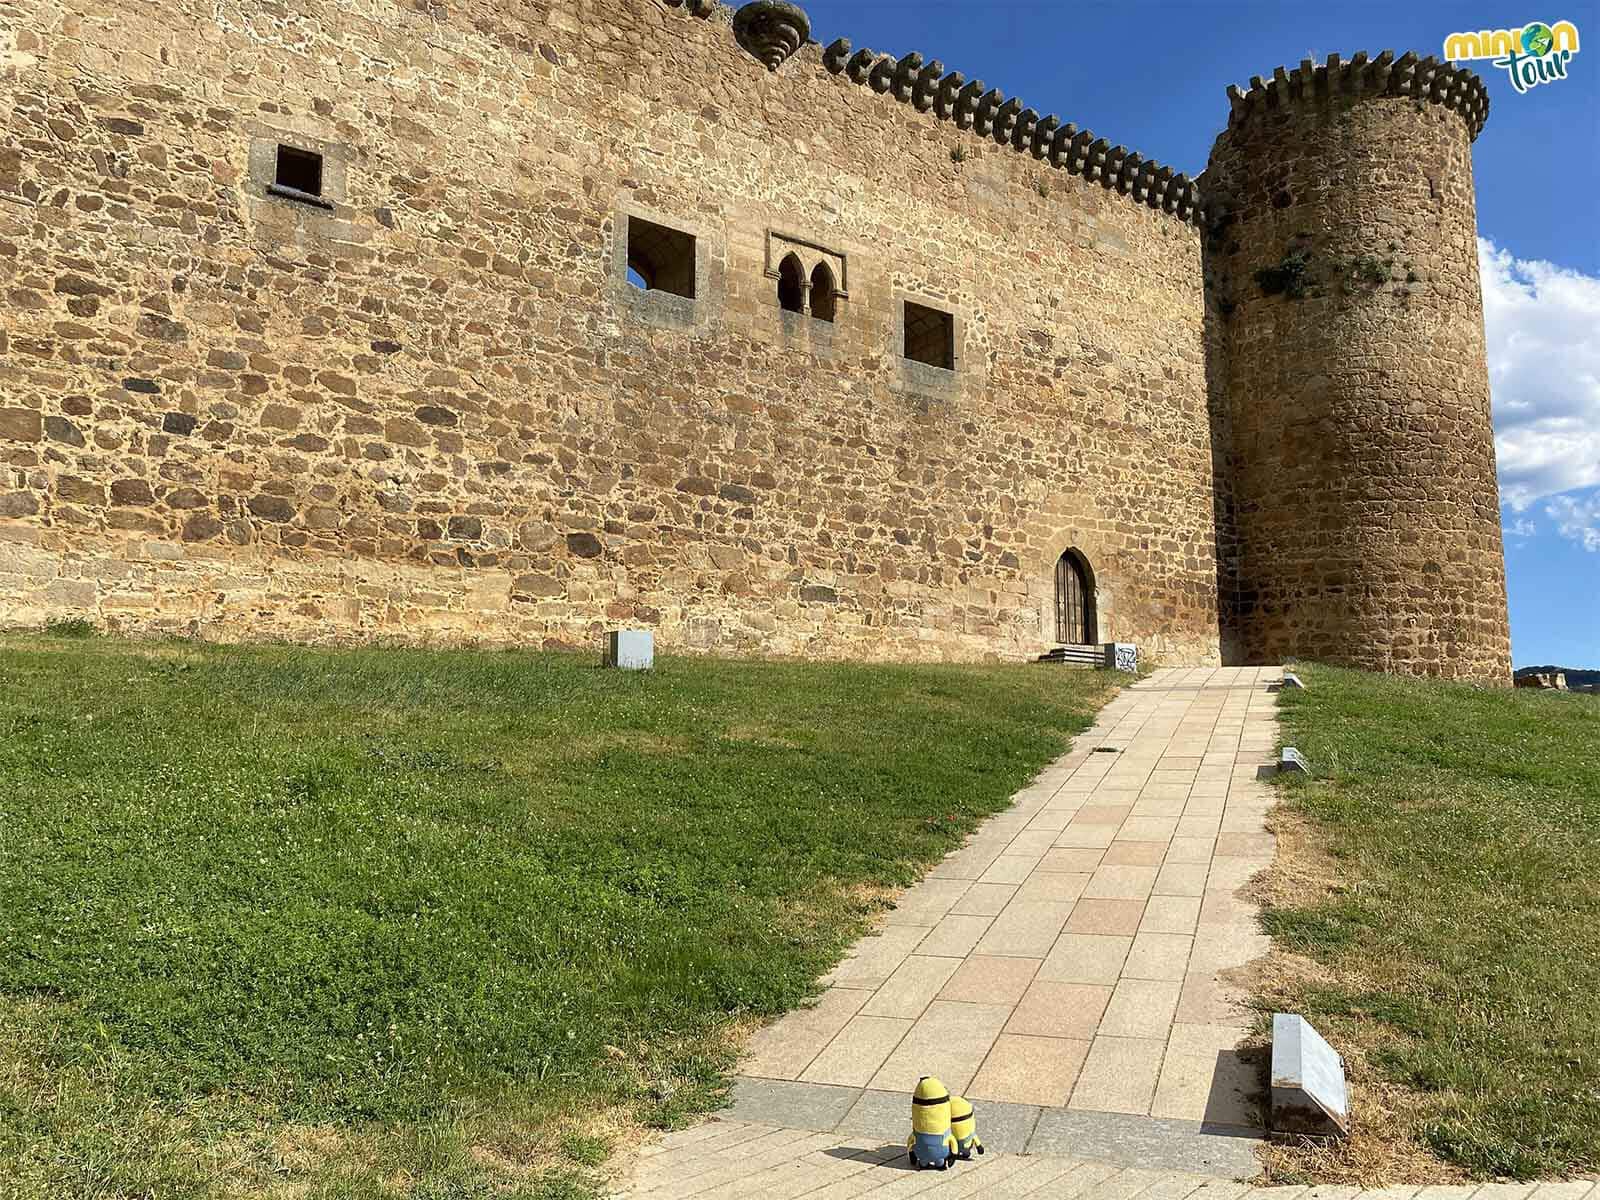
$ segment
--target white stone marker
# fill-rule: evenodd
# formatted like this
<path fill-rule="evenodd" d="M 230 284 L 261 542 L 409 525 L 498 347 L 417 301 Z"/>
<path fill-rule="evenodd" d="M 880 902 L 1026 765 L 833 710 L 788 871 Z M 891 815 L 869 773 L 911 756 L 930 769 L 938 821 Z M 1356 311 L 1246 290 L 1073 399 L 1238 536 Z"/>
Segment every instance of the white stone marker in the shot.
<path fill-rule="evenodd" d="M 1138 658 L 1136 644 L 1108 643 L 1104 645 L 1105 658 L 1104 667 L 1108 669 L 1133 673 L 1138 672 Z"/>
<path fill-rule="evenodd" d="M 1310 769 L 1305 758 L 1295 747 L 1285 747 L 1282 752 L 1278 768 L 1280 773 L 1299 773 L 1310 775 Z"/>
<path fill-rule="evenodd" d="M 1270 1126 L 1274 1132 L 1338 1138 L 1348 1136 L 1350 1119 L 1347 1087 L 1341 1058 L 1302 1016 L 1279 1013 L 1273 1015 L 1271 1070 Z"/>
<path fill-rule="evenodd" d="M 1283 677 L 1282 686 L 1285 688 L 1303 690 L 1305 686 L 1302 680 L 1294 673 L 1285 671 Z"/>
<path fill-rule="evenodd" d="M 603 666 L 632 670 L 647 670 L 653 668 L 653 633 L 649 630 L 620 630 L 606 632 Z"/>

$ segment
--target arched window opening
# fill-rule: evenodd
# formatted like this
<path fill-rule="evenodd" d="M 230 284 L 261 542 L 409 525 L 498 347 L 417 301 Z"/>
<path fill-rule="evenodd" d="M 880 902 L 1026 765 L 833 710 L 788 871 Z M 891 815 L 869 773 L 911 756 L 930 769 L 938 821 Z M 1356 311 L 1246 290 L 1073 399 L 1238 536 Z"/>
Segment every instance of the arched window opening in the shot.
<path fill-rule="evenodd" d="M 784 311 L 801 312 L 804 306 L 804 273 L 797 256 L 790 254 L 783 259 L 779 267 L 778 296 L 780 306 Z"/>
<path fill-rule="evenodd" d="M 813 270 L 811 281 L 811 314 L 818 319 L 832 323 L 835 319 L 836 311 L 836 299 L 833 273 L 826 262 L 819 262 Z"/>
<path fill-rule="evenodd" d="M 1056 643 L 1071 645 L 1089 645 L 1097 642 L 1093 575 L 1086 558 L 1075 549 L 1067 549 L 1059 558 L 1055 568 Z"/>

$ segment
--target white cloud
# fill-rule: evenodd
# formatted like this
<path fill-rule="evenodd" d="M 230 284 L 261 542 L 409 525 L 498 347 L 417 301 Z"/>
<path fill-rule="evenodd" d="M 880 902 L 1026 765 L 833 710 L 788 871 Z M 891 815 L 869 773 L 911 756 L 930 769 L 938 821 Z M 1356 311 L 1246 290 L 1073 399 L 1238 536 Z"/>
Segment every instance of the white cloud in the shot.
<path fill-rule="evenodd" d="M 1600 553 L 1600 488 L 1582 496 L 1571 494 L 1555 495 L 1545 506 L 1545 513 L 1556 522 L 1557 530 L 1562 536 L 1578 542 L 1585 550 Z"/>
<path fill-rule="evenodd" d="M 1521 260 L 1482 237 L 1479 248 L 1501 499 L 1518 513 L 1544 497 L 1600 484 L 1600 278 L 1539 260 Z M 1560 523 L 1596 519 L 1595 502 L 1557 498 L 1550 506 L 1550 515 Z"/>
<path fill-rule="evenodd" d="M 1526 538 L 1534 536 L 1537 532 L 1537 526 L 1533 521 L 1523 518 L 1518 518 L 1505 525 L 1504 533 L 1507 537 Z"/>

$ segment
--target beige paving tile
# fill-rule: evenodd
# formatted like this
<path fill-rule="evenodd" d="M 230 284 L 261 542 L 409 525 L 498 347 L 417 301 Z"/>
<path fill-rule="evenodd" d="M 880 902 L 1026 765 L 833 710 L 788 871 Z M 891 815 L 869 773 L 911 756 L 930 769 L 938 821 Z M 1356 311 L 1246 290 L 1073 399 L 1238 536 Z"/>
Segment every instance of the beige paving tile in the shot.
<path fill-rule="evenodd" d="M 1237 1048 L 1242 1036 L 1239 1030 L 1207 1025 L 1175 1024 L 1171 1034 L 1151 1112 L 1155 1116 L 1237 1127 L 1261 1128 L 1267 1050 L 1241 1051 Z"/>
<path fill-rule="evenodd" d="M 953 1091 L 964 1093 L 1011 1012 L 1009 1005 L 969 1004 L 935 1000 L 869 1081 L 871 1088 L 909 1093 L 923 1075 L 936 1075 Z"/>
<path fill-rule="evenodd" d="M 1114 985 L 1120 977 L 1122 967 L 1133 940 L 1132 936 L 1115 936 L 1076 933 L 1068 931 L 1062 934 L 1038 970 L 1038 979 L 1058 982 Z"/>
<path fill-rule="evenodd" d="M 1130 978 L 1181 982 L 1185 976 L 1188 961 L 1194 938 L 1188 935 L 1145 931 L 1137 934 L 1123 969 L 1124 976 Z"/>
<path fill-rule="evenodd" d="M 1074 908 L 1071 902 L 1027 901 L 1021 899 L 1020 894 L 994 921 L 978 942 L 977 952 L 981 954 L 1006 955 L 1041 958 L 1047 954 Z"/>
<path fill-rule="evenodd" d="M 962 964 L 961 958 L 912 955 L 908 957 L 862 1008 L 863 1014 L 870 1016 L 916 1018 Z"/>
<path fill-rule="evenodd" d="M 858 1087 L 867 1084 L 915 1023 L 912 1019 L 858 1016 L 851 1019 L 799 1076 L 803 1081 Z"/>
<path fill-rule="evenodd" d="M 1194 837 L 1174 837 L 1167 849 L 1165 861 L 1177 863 L 1200 864 L 1209 863 L 1213 856 L 1214 839 Z"/>
<path fill-rule="evenodd" d="M 1194 947 L 1191 954 L 1191 969 L 1215 971 L 1227 970 L 1250 962 L 1268 952 L 1271 947 L 1270 940 L 1254 921 L 1223 924 L 1209 924 L 1202 918 L 1196 929 Z"/>
<path fill-rule="evenodd" d="M 1094 1040 L 1069 1103 L 1069 1108 L 1096 1111 L 1147 1114 L 1154 1096 L 1165 1051 L 1165 1039 L 1143 1039 L 1100 1036 Z"/>
<path fill-rule="evenodd" d="M 885 920 L 888 925 L 912 925 L 931 926 L 948 913 L 953 905 L 971 885 L 971 881 L 963 880 L 926 878 L 903 894 Z"/>
<path fill-rule="evenodd" d="M 980 883 L 1019 884 L 1024 881 L 1037 865 L 1042 855 L 1008 855 L 1000 855 L 979 878 Z"/>
<path fill-rule="evenodd" d="M 926 935 L 926 930 L 918 927 L 892 926 L 884 928 L 879 934 L 862 938 L 846 958 L 823 979 L 824 983 L 855 988 L 876 988 L 890 976 Z"/>
<path fill-rule="evenodd" d="M 1183 983 L 1175 1020 L 1182 1023 L 1226 1025 L 1241 1028 L 1250 1022 L 1251 1015 L 1244 990 L 1219 978 L 1214 971 L 1205 970 L 1195 971 L 1191 960 L 1191 969 Z"/>
<path fill-rule="evenodd" d="M 1014 896 L 1018 885 L 978 883 L 974 882 L 952 909 L 953 915 L 994 916 L 999 914 Z"/>
<path fill-rule="evenodd" d="M 1077 902 L 1064 928 L 1068 932 L 1082 934 L 1117 935 L 1131 935 L 1136 933 L 1144 911 L 1144 900 L 1085 898 Z"/>
<path fill-rule="evenodd" d="M 1170 799 L 1187 800 L 1191 788 L 1187 784 L 1159 783 L 1150 783 L 1142 788 L 1140 794 L 1141 798 L 1152 799 Z"/>
<path fill-rule="evenodd" d="M 955 878 L 975 880 L 985 872 L 1000 852 L 1002 845 L 973 841 L 948 856 L 930 871 L 930 878 Z"/>
<path fill-rule="evenodd" d="M 1007 847 L 1006 856 L 1022 855 L 1038 858 L 1051 849 L 1058 832 L 1046 829 L 1038 829 L 1019 833 Z"/>
<path fill-rule="evenodd" d="M 1168 863 L 1159 870 L 1152 891 L 1156 895 L 1181 895 L 1197 897 L 1202 896 L 1205 890 L 1209 864 L 1199 863 Z"/>
<path fill-rule="evenodd" d="M 1245 886 L 1254 876 L 1271 866 L 1271 859 L 1260 859 L 1237 857 L 1222 857 L 1213 859 L 1208 884 L 1208 888 L 1234 891 Z"/>
<path fill-rule="evenodd" d="M 1129 817 L 1155 817 L 1178 818 L 1182 816 L 1187 803 L 1183 797 L 1170 798 L 1142 797 L 1135 803 Z"/>
<path fill-rule="evenodd" d="M 740 1070 L 746 1074 L 765 1078 L 796 1079 L 799 1075 L 875 993 L 868 990 L 835 987 L 825 991 L 814 1006 L 795 1010 L 752 1035 Z"/>
<path fill-rule="evenodd" d="M 1124 977 L 1117 984 L 1100 1025 L 1100 1036 L 1131 1038 L 1166 1038 L 1173 1019 L 1181 989 L 1180 981 L 1135 979 Z"/>
<path fill-rule="evenodd" d="M 958 915 L 951 914 L 931 929 L 915 948 L 917 953 L 930 956 L 962 958 L 971 953 L 978 941 L 993 921 L 990 916 Z"/>
<path fill-rule="evenodd" d="M 1220 824 L 1220 814 L 1209 815 L 1186 813 L 1179 821 L 1174 833 L 1174 837 L 1196 837 L 1213 839 L 1218 835 Z"/>
<path fill-rule="evenodd" d="M 1035 978 L 1022 997 L 1006 1026 L 1008 1033 L 1046 1037 L 1078 1039 L 1086 1042 L 1093 1038 L 1113 990 L 1112 986 L 1072 983 Z"/>
<path fill-rule="evenodd" d="M 1143 900 L 1150 895 L 1160 869 L 1152 866 L 1127 866 L 1102 864 L 1091 877 L 1083 892 L 1084 897 L 1090 899 L 1108 899 Z"/>
<path fill-rule="evenodd" d="M 1103 865 L 1140 866 L 1159 866 L 1166 859 L 1167 847 L 1165 841 L 1145 841 L 1123 840 L 1127 834 L 1119 833 L 1118 837 L 1104 853 Z"/>
<path fill-rule="evenodd" d="M 1202 899 L 1197 897 L 1153 895 L 1147 903 L 1139 928 L 1139 932 L 1182 934 L 1192 934 L 1198 922 Z"/>
<path fill-rule="evenodd" d="M 1218 835 L 1215 854 L 1220 857 L 1270 858 L 1275 848 L 1275 840 L 1271 834 L 1225 833 Z"/>
<path fill-rule="evenodd" d="M 1015 898 L 1018 902 L 1045 901 L 1072 903 L 1078 899 L 1091 877 L 1086 873 L 1076 873 L 1036 871 L 1029 879 L 1018 888 Z"/>
<path fill-rule="evenodd" d="M 1090 1047 L 1090 1042 L 1049 1037 L 1030 1037 L 1003 1033 L 996 1040 L 977 1075 L 965 1093 L 969 1098 L 1023 1104 L 1060 1106 L 1066 1104 Z"/>
<path fill-rule="evenodd" d="M 1091 848 L 1103 851 L 1110 846 L 1116 835 L 1118 824 L 1067 825 L 1058 836 L 1055 843 L 1056 847 L 1065 848 Z"/>
<path fill-rule="evenodd" d="M 971 1003 L 1014 1005 L 1023 998 L 1043 960 L 1031 958 L 974 956 L 965 960 L 944 985 L 938 999 Z"/>
<path fill-rule="evenodd" d="M 1056 848 L 1046 853 L 1041 861 L 1037 870 L 1042 871 L 1090 874 L 1099 866 L 1106 851 L 1100 848 Z"/>
<path fill-rule="evenodd" d="M 1209 886 L 1201 899 L 1200 923 L 1211 925 L 1236 925 L 1255 926 L 1260 909 L 1253 901 L 1233 891 Z"/>
<path fill-rule="evenodd" d="M 1146 817 L 1130 816 L 1122 825 L 1117 836 L 1122 840 L 1137 842 L 1165 842 L 1172 837 L 1178 823 L 1178 817 Z"/>
<path fill-rule="evenodd" d="M 1052 831 L 1057 833 L 1069 823 L 1073 810 L 1060 809 L 1052 805 L 1032 817 L 1027 828 L 1028 831 Z"/>

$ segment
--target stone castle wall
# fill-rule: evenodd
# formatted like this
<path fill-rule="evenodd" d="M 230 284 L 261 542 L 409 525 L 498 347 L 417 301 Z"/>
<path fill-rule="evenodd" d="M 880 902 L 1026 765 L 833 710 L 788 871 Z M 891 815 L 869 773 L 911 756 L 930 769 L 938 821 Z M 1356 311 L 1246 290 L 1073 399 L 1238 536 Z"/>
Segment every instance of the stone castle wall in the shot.
<path fill-rule="evenodd" d="M 0 0 L 0 98 L 0 281 L 9 313 L 0 337 L 0 620 L 15 625 L 80 614 L 114 628 L 242 637 L 593 644 L 604 626 L 646 625 L 669 647 L 908 659 L 1023 656 L 1052 643 L 1053 564 L 1075 546 L 1095 572 L 1101 640 L 1130 640 L 1167 662 L 1216 662 L 1219 651 L 1213 438 L 1208 411 L 1200 235 L 1173 184 L 1165 210 L 1095 178 L 1105 145 L 1061 138 L 1027 153 L 829 68 L 811 44 L 772 74 L 737 45 L 726 19 L 641 0 L 398 5 L 377 0 L 177 0 L 159 5 Z M 695 235 L 696 299 L 633 290 L 623 272 L 629 215 Z M 846 290 L 833 323 L 779 310 L 773 269 L 787 248 L 836 269 Z M 904 299 L 955 313 L 957 366 L 946 372 L 899 356 Z M 278 142 L 324 153 L 328 211 L 266 194 Z M 1156 176 L 1122 159 L 1122 185 L 1142 193 Z"/>
<path fill-rule="evenodd" d="M 1293 654 L 1382 670 L 1510 683 L 1509 637 L 1477 252 L 1470 142 L 1481 126 L 1487 102 L 1476 76 L 1408 56 L 1302 68 L 1233 98 L 1234 117 L 1216 145 L 1204 182 L 1211 224 L 1207 263 L 1224 373 L 1234 543 L 1224 546 L 1225 607 L 1245 661 L 1274 662 Z"/>

